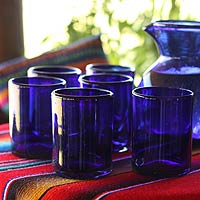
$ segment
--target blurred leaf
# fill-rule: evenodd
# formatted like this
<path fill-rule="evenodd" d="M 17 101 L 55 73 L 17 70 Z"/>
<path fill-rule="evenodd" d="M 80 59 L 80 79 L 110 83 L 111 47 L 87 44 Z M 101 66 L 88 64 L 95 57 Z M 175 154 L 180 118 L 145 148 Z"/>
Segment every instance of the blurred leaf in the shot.
<path fill-rule="evenodd" d="M 133 21 L 121 19 L 117 20 L 117 19 L 113 17 L 115 12 L 114 8 L 110 5 L 113 3 L 117 3 L 120 5 L 124 5 L 129 1 L 115 0 L 102 0 L 101 2 L 94 0 L 88 15 L 79 17 L 74 16 L 70 24 L 66 26 L 66 33 L 69 39 L 61 44 L 59 43 L 55 44 L 55 48 L 59 45 L 65 45 L 73 42 L 81 38 L 89 36 L 94 34 L 101 33 L 107 38 L 105 43 L 103 43 L 105 51 L 107 55 L 110 62 L 114 64 L 119 64 L 123 65 L 126 60 L 130 66 L 135 66 L 137 74 L 141 75 L 158 57 L 158 52 L 155 44 L 153 40 L 143 29 L 144 27 L 152 22 L 152 20 L 158 19 L 162 19 L 164 16 L 168 16 L 168 19 L 180 19 L 180 10 L 181 8 L 180 1 L 176 0 L 171 0 L 167 1 L 163 0 L 158 1 L 154 0 L 149 0 L 150 5 L 141 12 L 138 15 Z M 122 35 L 127 33 L 133 35 L 133 39 L 138 37 L 137 46 L 134 45 L 130 50 L 130 45 L 127 49 L 121 45 L 121 41 Z M 99 13 L 105 15 L 107 20 L 105 23 L 109 25 L 106 30 L 98 24 L 98 26 L 96 22 L 98 12 Z M 156 6 L 159 1 L 160 3 L 160 7 L 158 10 Z M 167 5 L 172 5 L 166 12 Z M 117 39 L 116 36 L 119 31 L 120 35 Z M 44 38 L 44 42 L 50 38 L 48 37 Z M 188 19 L 191 19 L 191 16 L 188 16 Z M 121 11 L 126 13 L 126 10 Z M 133 7 L 133 13 L 134 11 L 134 5 Z"/>

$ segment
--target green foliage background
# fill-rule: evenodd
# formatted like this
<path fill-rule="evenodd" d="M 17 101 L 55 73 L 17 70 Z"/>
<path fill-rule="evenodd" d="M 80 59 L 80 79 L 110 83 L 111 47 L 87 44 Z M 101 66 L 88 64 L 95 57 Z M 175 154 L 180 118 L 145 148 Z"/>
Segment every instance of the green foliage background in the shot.
<path fill-rule="evenodd" d="M 116 17 L 115 9 L 113 8 L 112 4 L 118 5 L 121 9 L 122 14 L 126 12 L 125 5 L 129 3 L 128 7 L 131 5 L 134 13 L 134 5 L 137 6 L 137 0 L 132 0 L 132 4 L 127 0 L 101 0 L 103 1 L 94 0 L 92 1 L 92 5 L 87 15 L 83 16 L 79 16 L 75 14 L 70 24 L 66 25 L 66 32 L 68 40 L 64 41 L 63 43 L 59 43 L 55 44 L 55 47 L 60 47 L 61 45 L 65 45 L 74 41 L 81 38 L 89 36 L 93 34 L 97 34 L 101 33 L 102 35 L 103 48 L 108 57 L 110 63 L 114 64 L 129 65 L 134 66 L 136 70 L 136 75 L 142 76 L 143 72 L 156 60 L 158 56 L 158 52 L 156 48 L 155 44 L 151 37 L 144 31 L 144 27 L 149 24 L 153 21 L 161 19 L 165 20 L 170 19 L 182 19 L 180 15 L 181 7 L 181 0 L 148 0 L 148 7 L 144 6 L 144 9 L 133 19 Z M 97 22 L 97 18 L 102 15 L 102 20 L 107 26 L 108 30 L 113 29 L 115 34 L 114 38 L 113 35 L 104 29 Z M 122 48 L 122 41 L 126 40 L 129 44 L 129 48 Z M 191 20 L 195 19 L 188 15 L 183 19 Z"/>

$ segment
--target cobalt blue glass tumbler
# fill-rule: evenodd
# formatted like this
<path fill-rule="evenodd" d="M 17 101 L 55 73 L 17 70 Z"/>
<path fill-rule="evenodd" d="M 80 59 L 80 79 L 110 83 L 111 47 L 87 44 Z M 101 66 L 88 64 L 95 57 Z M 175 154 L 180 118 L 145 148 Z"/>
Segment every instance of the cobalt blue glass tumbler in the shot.
<path fill-rule="evenodd" d="M 113 107 L 113 93 L 107 90 L 80 88 L 67 88 L 55 90 L 52 94 L 53 136 L 54 140 L 53 157 L 53 165 L 56 172 L 61 176 L 82 179 L 98 178 L 106 175 L 110 173 L 112 169 L 112 133 L 113 123 L 112 119 Z"/>
<path fill-rule="evenodd" d="M 78 87 L 79 85 L 78 79 L 81 73 L 81 71 L 79 68 L 68 66 L 54 65 L 51 65 L 47 66 L 34 66 L 29 68 L 27 72 L 27 73 L 29 77 L 44 76 L 49 76 L 61 78 L 65 80 L 66 82 L 67 87 Z"/>
<path fill-rule="evenodd" d="M 132 146 L 132 165 L 134 170 L 142 174 L 146 175 L 162 177 L 178 176 L 183 175 L 189 172 L 191 167 L 192 136 L 192 122 L 193 100 L 193 92 L 189 90 L 179 88 L 157 87 L 141 87 L 133 90 L 133 112 L 134 116 Z"/>
<path fill-rule="evenodd" d="M 105 73 L 97 73 L 99 74 L 88 75 L 84 75 L 80 76 L 79 80 L 81 84 L 81 87 L 86 88 L 101 88 L 109 90 L 113 92 L 114 94 L 114 105 L 113 122 L 114 120 L 113 129 L 113 152 L 122 152 L 127 151 L 130 147 L 131 132 L 132 122 L 132 93 L 133 79 L 131 76 L 119 74 Z"/>
<path fill-rule="evenodd" d="M 52 124 L 51 101 L 51 92 L 58 88 L 64 88 L 66 84 L 65 80 L 57 78 L 49 77 L 21 77 L 19 78 L 13 78 L 9 80 L 9 118 L 10 132 L 12 140 L 12 152 L 17 155 L 23 157 L 29 158 L 50 159 L 52 156 Z"/>
<path fill-rule="evenodd" d="M 123 74 L 131 76 L 133 79 L 135 74 L 135 69 L 134 67 L 126 66 L 117 65 L 109 64 L 101 64 L 95 63 L 93 64 L 88 64 L 86 67 L 86 74 L 91 75 L 91 74 L 100 73 L 112 73 Z"/>

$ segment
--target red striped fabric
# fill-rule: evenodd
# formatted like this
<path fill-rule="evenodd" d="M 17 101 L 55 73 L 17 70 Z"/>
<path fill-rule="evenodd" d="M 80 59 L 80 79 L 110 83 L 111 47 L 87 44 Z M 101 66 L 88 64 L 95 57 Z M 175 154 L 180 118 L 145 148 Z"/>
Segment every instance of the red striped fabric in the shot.
<path fill-rule="evenodd" d="M 143 185 L 146 183 L 150 183 L 155 180 L 151 177 L 147 177 L 134 173 L 130 167 L 128 172 L 122 173 L 112 176 L 104 178 L 100 180 L 95 180 L 84 182 L 80 182 L 73 184 L 65 184 L 58 186 L 53 187 L 50 189 L 43 195 L 42 200 L 53 200 L 55 196 L 60 200 L 88 199 L 103 199 L 104 195 L 101 197 L 104 192 L 107 199 L 110 196 L 107 194 L 111 193 L 111 199 L 117 199 L 122 200 L 126 199 L 128 200 L 135 199 L 139 200 L 141 192 L 144 200 L 148 199 L 148 193 L 144 192 L 145 188 L 143 190 Z M 200 155 L 196 155 L 194 160 L 192 164 L 193 170 L 200 168 Z M 182 181 L 182 177 L 180 178 L 174 178 L 166 180 L 162 190 L 166 189 L 165 185 L 169 184 L 174 183 L 173 180 L 178 183 Z M 189 180 L 191 176 L 183 176 L 183 178 L 186 182 L 192 186 L 194 179 Z M 152 199 L 163 199 L 161 198 L 155 198 L 158 196 L 163 196 L 155 193 L 159 193 L 159 189 L 154 192 L 152 192 Z M 137 196 L 134 196 L 135 188 L 133 187 L 141 185 L 141 189 L 137 192 Z M 116 191 L 116 196 L 112 191 L 118 190 L 123 188 L 128 189 L 124 191 L 125 194 Z M 156 183 L 152 189 L 154 191 L 154 188 L 159 187 L 160 182 L 163 182 L 164 180 Z M 198 189 L 195 194 L 198 192 L 200 196 L 200 180 L 196 187 L 199 188 L 199 192 Z M 177 196 L 182 197 L 182 193 L 178 190 Z M 168 199 L 172 200 L 173 195 Z M 183 190 L 187 191 L 187 186 Z M 193 174 L 192 177 L 196 177 Z M 151 191 L 150 187 L 148 191 Z M 200 172 L 199 175 L 200 177 Z M 119 194 L 119 199 L 118 197 Z"/>
<path fill-rule="evenodd" d="M 200 170 L 191 173 L 185 176 L 184 176 L 177 178 L 168 179 L 160 181 L 154 181 L 144 184 L 140 184 L 107 192 L 98 196 L 93 199 L 95 200 L 129 200 L 133 199 L 142 200 L 157 200 L 155 199 L 162 200 L 182 200 L 180 199 L 187 200 L 199 200 L 200 198 Z"/>
<path fill-rule="evenodd" d="M 52 172 L 53 171 L 52 166 L 51 164 L 42 164 L 44 165 L 33 166 L 24 168 L 14 169 L 13 171 L 13 169 L 0 172 L 0 178 L 1 182 L 0 191 L 0 196 L 2 196 L 2 199 L 7 198 L 5 197 L 8 189 L 9 192 L 9 187 L 7 187 L 7 183 L 17 178 L 21 178 L 29 176 L 30 178 L 33 175 L 44 173 Z M 18 192 L 20 191 L 16 191 L 14 192 Z"/>
<path fill-rule="evenodd" d="M 9 124 L 7 123 L 5 124 L 0 124 L 0 134 L 4 132 L 8 132 L 9 128 Z"/>
<path fill-rule="evenodd" d="M 192 160 L 192 173 L 181 177 L 159 180 L 152 177 L 143 176 L 132 171 L 130 161 L 130 152 L 113 155 L 113 171 L 110 175 L 100 179 L 94 180 L 81 180 L 69 179 L 57 176 L 54 172 L 50 161 L 40 160 L 29 160 L 15 156 L 10 152 L 0 152 L 0 195 L 3 200 L 10 200 L 14 199 L 27 200 L 57 200 L 57 199 L 61 200 L 92 199 L 99 200 L 104 199 L 109 200 L 120 199 L 127 200 L 131 199 L 144 200 L 148 199 L 149 200 L 153 199 L 166 200 L 168 199 L 173 200 L 183 199 L 189 200 L 200 199 L 200 154 L 193 155 Z M 0 126 L 0 132 L 8 129 L 8 125 Z"/>
<path fill-rule="evenodd" d="M 9 133 L 8 135 L 9 131 L 9 125 L 7 124 L 4 124 L 0 125 L 0 152 L 2 152 L 9 151 L 11 148 L 11 141 L 10 143 L 11 139 Z"/>

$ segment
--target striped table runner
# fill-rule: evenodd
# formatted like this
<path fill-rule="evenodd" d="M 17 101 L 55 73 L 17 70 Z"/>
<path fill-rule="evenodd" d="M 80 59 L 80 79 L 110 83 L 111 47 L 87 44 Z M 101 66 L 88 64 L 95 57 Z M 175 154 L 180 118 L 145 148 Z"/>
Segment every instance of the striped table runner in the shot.
<path fill-rule="evenodd" d="M 3 199 L 12 200 L 16 199 L 23 200 L 61 200 L 90 199 L 101 200 L 99 199 L 113 200 L 117 199 L 124 200 L 129 199 L 146 200 L 157 199 L 161 200 L 170 199 L 170 200 L 187 199 L 191 200 L 196 199 L 200 199 L 200 155 L 198 154 L 193 155 L 192 162 L 192 171 L 190 174 L 180 177 L 167 179 L 157 180 L 151 177 L 143 176 L 132 171 L 130 161 L 130 154 L 128 153 L 113 155 L 113 171 L 109 176 L 96 180 L 79 180 L 63 178 L 56 175 L 53 170 L 50 160 L 29 160 L 15 156 L 10 151 L 10 140 L 8 132 L 8 125 L 0 125 L 0 146 L 2 146 L 0 151 L 0 195 Z"/>

